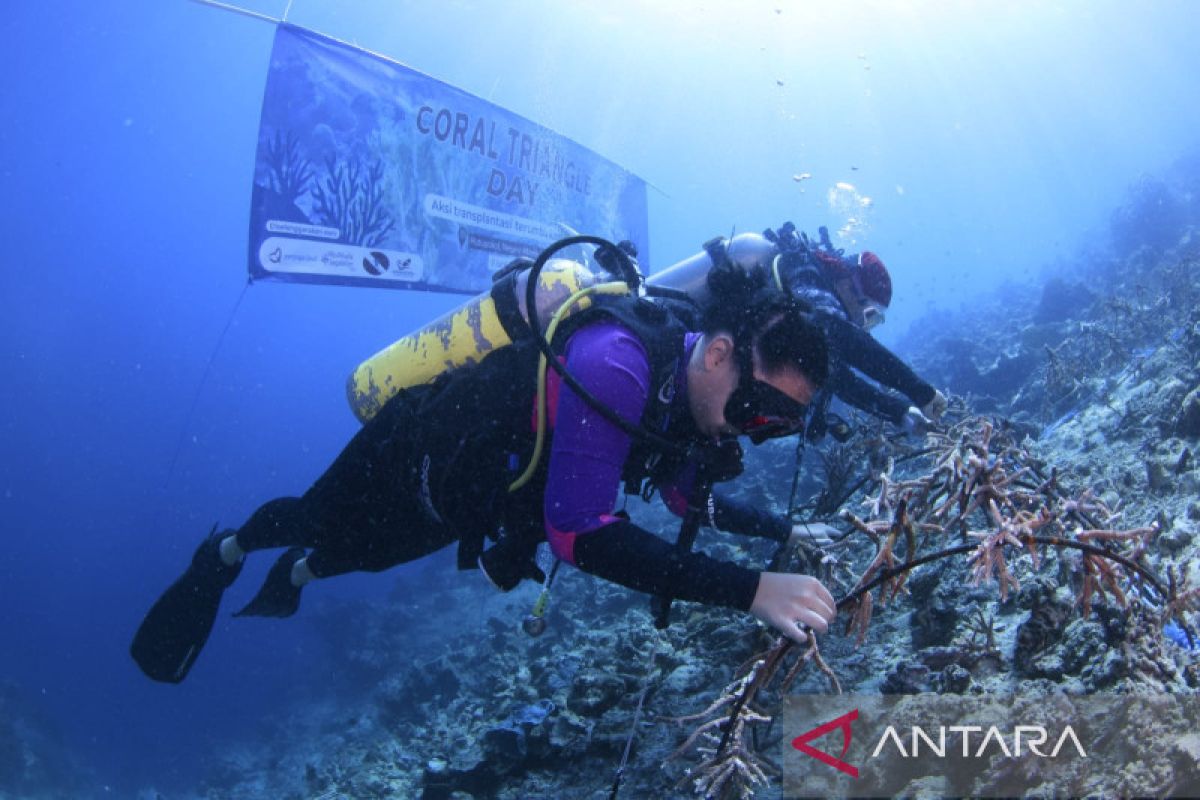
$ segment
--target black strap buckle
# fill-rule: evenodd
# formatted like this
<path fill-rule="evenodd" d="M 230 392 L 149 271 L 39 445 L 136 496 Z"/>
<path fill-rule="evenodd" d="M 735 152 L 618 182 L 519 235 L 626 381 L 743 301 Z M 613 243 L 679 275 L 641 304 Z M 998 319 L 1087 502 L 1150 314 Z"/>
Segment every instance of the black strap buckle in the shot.
<path fill-rule="evenodd" d="M 726 240 L 722 237 L 718 236 L 705 242 L 702 246 L 709 256 L 712 262 L 713 267 L 721 266 L 729 260 Z"/>

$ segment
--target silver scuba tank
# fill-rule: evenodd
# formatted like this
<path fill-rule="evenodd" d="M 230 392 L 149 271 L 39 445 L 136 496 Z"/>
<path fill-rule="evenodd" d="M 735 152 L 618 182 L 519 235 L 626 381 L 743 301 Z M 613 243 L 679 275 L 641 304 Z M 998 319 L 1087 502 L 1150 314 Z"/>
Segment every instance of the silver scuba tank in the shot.
<path fill-rule="evenodd" d="M 650 276 L 647 280 L 647 284 L 685 291 L 696 302 L 703 303 L 707 298 L 707 275 L 714 265 L 713 254 L 723 248 L 728 258 L 745 269 L 758 265 L 768 268 L 779 251 L 775 244 L 760 234 L 748 232 L 729 238 L 715 239 L 706 244 L 705 249 Z"/>

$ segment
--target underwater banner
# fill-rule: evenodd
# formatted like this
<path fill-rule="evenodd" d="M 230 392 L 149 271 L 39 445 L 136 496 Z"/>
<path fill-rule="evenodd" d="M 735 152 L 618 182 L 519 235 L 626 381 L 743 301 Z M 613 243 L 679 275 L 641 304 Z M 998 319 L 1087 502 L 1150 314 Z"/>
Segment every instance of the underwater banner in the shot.
<path fill-rule="evenodd" d="M 286 23 L 279 25 L 275 36 L 260 125 L 252 201 L 249 259 L 250 277 L 477 293 L 489 287 L 491 273 L 518 256 L 535 257 L 546 245 L 576 231 L 615 240 L 630 239 L 648 259 L 646 189 L 641 179 L 593 152 L 518 115 L 378 55 Z"/>

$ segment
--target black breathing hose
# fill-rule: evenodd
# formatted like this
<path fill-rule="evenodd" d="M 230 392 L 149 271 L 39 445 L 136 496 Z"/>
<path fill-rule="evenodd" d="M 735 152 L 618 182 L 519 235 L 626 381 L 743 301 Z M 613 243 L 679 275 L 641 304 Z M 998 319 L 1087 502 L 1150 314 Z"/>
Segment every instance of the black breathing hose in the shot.
<path fill-rule="evenodd" d="M 608 249 L 616 254 L 616 260 L 622 274 L 617 275 L 635 291 L 641 284 L 641 277 L 627 254 L 615 245 L 600 237 L 581 235 L 564 238 L 554 243 L 544 250 L 531 265 L 526 288 L 526 303 L 528 323 L 533 339 L 546 359 L 547 363 L 576 394 L 588 405 L 627 434 L 650 444 L 664 453 L 677 454 L 687 453 L 690 448 L 677 444 L 638 425 L 628 422 L 586 390 L 558 359 L 543 332 L 537 313 L 536 296 L 539 274 L 553 255 L 563 249 L 579 244 L 589 244 Z"/>

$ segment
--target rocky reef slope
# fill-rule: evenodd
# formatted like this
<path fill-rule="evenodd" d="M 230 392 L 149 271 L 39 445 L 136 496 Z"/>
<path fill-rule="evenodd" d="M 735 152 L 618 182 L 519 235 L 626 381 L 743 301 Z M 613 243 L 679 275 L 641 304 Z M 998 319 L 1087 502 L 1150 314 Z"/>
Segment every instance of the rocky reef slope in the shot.
<path fill-rule="evenodd" d="M 528 584 L 505 596 L 491 594 L 480 578 L 443 572 L 398 587 L 391 604 L 368 608 L 323 608 L 317 620 L 341 653 L 336 691 L 274 723 L 281 734 L 229 745 L 201 797 L 356 798 L 607 798 L 620 772 L 620 797 L 689 797 L 701 754 L 676 751 L 701 720 L 676 721 L 703 711 L 774 637 L 746 615 L 678 603 L 668 631 L 653 630 L 645 598 L 566 569 L 554 589 L 547 633 L 533 638 L 520 629 L 538 591 Z M 1104 514 L 1114 527 L 1155 529 L 1138 557 L 1148 570 L 1200 582 L 1200 236 L 1196 203 L 1177 182 L 1150 181 L 1113 217 L 1113 247 L 1050 271 L 1039 285 L 1011 286 L 961 312 L 932 314 L 899 349 L 926 376 L 953 396 L 951 419 L 981 418 L 1049 476 L 1066 499 Z M 1018 585 L 1002 597 L 994 581 L 976 584 L 967 559 L 944 559 L 912 573 L 903 596 L 875 611 L 860 645 L 840 631 L 822 640 L 822 655 L 845 691 L 879 693 L 935 691 L 960 693 L 1198 691 L 1197 657 L 1180 629 L 1146 612 L 1130 613 L 1109 593 L 1081 611 L 1078 557 L 1049 551 L 1036 569 L 1027 554 L 1013 554 L 1009 565 Z M 811 498 L 802 513 L 837 521 L 840 508 L 866 518 L 881 470 L 898 483 L 928 470 L 917 443 L 858 419 L 857 437 L 844 445 L 826 442 L 806 453 Z M 756 502 L 787 508 L 794 444 L 776 443 L 758 449 L 737 491 Z M 876 553 L 865 539 L 822 565 L 814 554 L 786 554 L 795 568 L 822 570 L 844 593 Z M 777 555 L 773 545 L 705 531 L 698 545 L 715 555 L 761 566 Z M 671 537 L 678 522 L 654 507 L 633 509 L 639 521 Z M 800 673 L 788 692 L 829 692 L 828 676 L 813 668 Z M 780 731 L 766 728 L 760 746 L 767 774 Z M 766 691 L 756 700 L 765 712 L 777 707 L 779 693 Z M 778 779 L 754 788 L 760 797 L 779 796 Z M 1152 605 L 1130 582 L 1127 601 Z M 1200 769 L 1183 754 L 1171 769 Z M 1112 785 L 1137 794 L 1138 782 Z"/>

